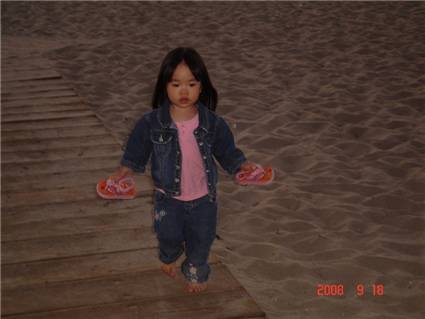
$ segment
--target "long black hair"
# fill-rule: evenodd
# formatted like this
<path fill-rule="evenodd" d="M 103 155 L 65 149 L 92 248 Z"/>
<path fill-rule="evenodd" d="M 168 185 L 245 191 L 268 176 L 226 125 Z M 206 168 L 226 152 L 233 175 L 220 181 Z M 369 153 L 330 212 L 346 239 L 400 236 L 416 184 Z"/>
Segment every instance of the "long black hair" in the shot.
<path fill-rule="evenodd" d="M 165 57 L 161 65 L 156 84 L 152 100 L 152 108 L 155 109 L 159 107 L 168 99 L 167 90 L 167 83 L 170 81 L 175 70 L 178 65 L 183 62 L 187 65 L 196 79 L 196 80 L 201 82 L 201 93 L 198 100 L 201 102 L 211 110 L 215 112 L 218 100 L 217 92 L 210 80 L 207 69 L 201 57 L 195 49 L 188 47 L 179 47 L 169 52 Z"/>

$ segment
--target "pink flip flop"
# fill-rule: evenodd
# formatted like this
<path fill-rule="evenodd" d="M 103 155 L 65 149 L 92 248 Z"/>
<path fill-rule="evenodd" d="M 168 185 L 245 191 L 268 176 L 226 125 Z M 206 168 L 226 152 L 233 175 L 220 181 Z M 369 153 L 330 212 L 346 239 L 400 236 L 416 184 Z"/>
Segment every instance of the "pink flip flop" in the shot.
<path fill-rule="evenodd" d="M 119 181 L 114 181 L 110 179 L 104 180 L 99 181 L 96 187 L 97 193 L 101 198 L 108 199 L 131 199 L 135 198 L 136 194 L 135 183 L 133 178 L 128 177 L 118 180 Z"/>
<path fill-rule="evenodd" d="M 267 167 L 263 168 L 259 165 L 257 165 L 257 168 L 252 172 L 241 171 L 236 174 L 235 179 L 236 177 L 236 182 L 241 185 L 267 185 L 271 183 L 273 181 L 274 177 L 274 171 L 272 167 Z"/>

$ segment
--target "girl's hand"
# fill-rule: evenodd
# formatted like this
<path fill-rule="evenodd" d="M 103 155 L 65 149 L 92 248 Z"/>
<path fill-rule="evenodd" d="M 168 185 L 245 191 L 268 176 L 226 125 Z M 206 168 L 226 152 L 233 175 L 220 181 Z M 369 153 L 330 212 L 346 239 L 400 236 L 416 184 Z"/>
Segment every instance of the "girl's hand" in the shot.
<path fill-rule="evenodd" d="M 111 175 L 110 174 L 109 179 L 115 182 L 117 182 L 124 177 L 125 177 L 131 173 L 132 173 L 132 170 L 129 168 L 122 166 L 118 169 L 118 170 Z"/>
<path fill-rule="evenodd" d="M 249 172 L 253 172 L 257 167 L 258 166 L 254 163 L 247 161 L 243 163 L 240 168 L 242 171 Z"/>

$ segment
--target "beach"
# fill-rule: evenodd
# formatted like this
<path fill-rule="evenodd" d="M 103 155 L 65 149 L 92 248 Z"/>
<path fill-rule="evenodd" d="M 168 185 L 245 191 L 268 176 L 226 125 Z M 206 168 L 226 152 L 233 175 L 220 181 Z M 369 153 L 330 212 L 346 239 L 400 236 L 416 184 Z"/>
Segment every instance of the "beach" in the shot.
<path fill-rule="evenodd" d="M 194 47 L 204 59 L 212 82 L 219 94 L 217 113 L 229 123 L 237 144 L 250 161 L 275 168 L 275 182 L 266 186 L 240 186 L 221 169 L 218 187 L 219 223 L 214 251 L 271 319 L 331 318 L 390 319 L 421 318 L 425 317 L 425 197 L 425 80 L 424 3 L 418 2 L 48 2 L 7 2 L 2 2 L 2 59 L 43 56 L 70 83 L 122 145 L 138 119 L 151 109 L 151 100 L 161 61 L 169 50 L 181 46 Z M 151 214 L 141 208 L 140 214 Z"/>

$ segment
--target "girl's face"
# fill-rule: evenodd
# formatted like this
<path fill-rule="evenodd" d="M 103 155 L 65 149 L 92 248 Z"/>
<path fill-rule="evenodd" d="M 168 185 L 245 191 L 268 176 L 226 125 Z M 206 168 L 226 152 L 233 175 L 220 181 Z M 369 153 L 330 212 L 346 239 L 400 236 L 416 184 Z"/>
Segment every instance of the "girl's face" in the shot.
<path fill-rule="evenodd" d="M 188 66 L 184 63 L 180 63 L 176 68 L 173 74 L 171 80 L 167 84 L 167 94 L 173 106 L 180 108 L 193 108 L 198 99 L 200 94 L 201 88 L 200 82 L 195 79 Z"/>

